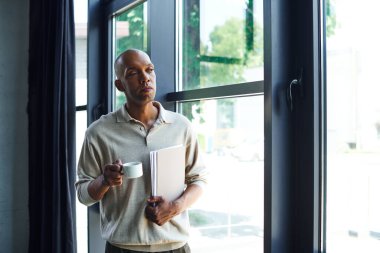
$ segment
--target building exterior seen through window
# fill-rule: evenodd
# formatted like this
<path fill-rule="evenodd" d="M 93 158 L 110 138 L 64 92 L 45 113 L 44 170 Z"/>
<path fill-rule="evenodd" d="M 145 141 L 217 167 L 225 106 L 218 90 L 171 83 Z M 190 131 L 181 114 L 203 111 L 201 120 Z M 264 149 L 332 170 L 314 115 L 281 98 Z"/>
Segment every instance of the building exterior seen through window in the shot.
<path fill-rule="evenodd" d="M 182 103 L 182 112 L 187 111 L 184 115 L 190 118 L 198 134 L 198 139 L 201 152 L 206 165 L 210 172 L 210 177 L 207 190 L 202 197 L 189 211 L 191 230 L 190 244 L 194 253 L 229 252 L 241 253 L 246 252 L 263 252 L 264 196 L 264 148 L 263 129 L 264 123 L 263 96 L 252 96 L 248 97 L 233 98 Z"/>
<path fill-rule="evenodd" d="M 200 148 L 207 167 L 210 171 L 209 185 L 205 194 L 189 211 L 191 230 L 190 244 L 194 253 L 231 252 L 263 252 L 264 198 L 264 111 L 263 95 L 238 97 L 202 100 L 191 102 L 181 102 L 179 111 L 191 121 L 197 132 Z M 179 89 L 183 91 L 213 87 L 223 88 L 223 86 L 263 80 L 263 16 L 262 1 L 228 0 L 182 0 L 182 15 L 179 46 Z"/>
<path fill-rule="evenodd" d="M 380 126 L 380 82 L 378 77 L 380 53 L 380 32 L 377 26 L 380 22 L 380 17 L 377 11 L 380 7 L 380 3 L 376 1 L 364 0 L 359 3 L 352 0 L 326 0 L 326 89 L 327 99 L 326 104 L 327 114 L 326 121 L 327 125 L 326 204 L 326 252 L 331 253 L 348 252 L 346 253 L 362 252 L 371 253 L 380 252 L 380 140 L 379 136 Z"/>

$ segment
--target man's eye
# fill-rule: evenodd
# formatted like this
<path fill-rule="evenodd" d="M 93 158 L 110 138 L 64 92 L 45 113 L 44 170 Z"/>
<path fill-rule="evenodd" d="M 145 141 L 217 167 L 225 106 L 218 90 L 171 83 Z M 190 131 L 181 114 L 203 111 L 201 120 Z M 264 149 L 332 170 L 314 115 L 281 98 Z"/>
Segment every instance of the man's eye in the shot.
<path fill-rule="evenodd" d="M 149 73 L 154 71 L 154 68 L 148 68 L 147 72 L 149 72 Z"/>
<path fill-rule="evenodd" d="M 133 76 L 134 75 L 138 73 L 136 71 L 132 71 L 127 73 L 127 77 Z"/>

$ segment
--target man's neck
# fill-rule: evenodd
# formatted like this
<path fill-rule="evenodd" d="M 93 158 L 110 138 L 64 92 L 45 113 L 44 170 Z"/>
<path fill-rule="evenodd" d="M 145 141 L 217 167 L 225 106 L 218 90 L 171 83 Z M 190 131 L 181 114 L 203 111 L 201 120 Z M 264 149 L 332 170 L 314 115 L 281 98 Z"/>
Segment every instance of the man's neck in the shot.
<path fill-rule="evenodd" d="M 131 117 L 143 123 L 146 129 L 150 129 L 156 120 L 158 116 L 159 110 L 153 103 L 154 102 L 150 102 L 144 105 L 125 104 L 127 110 Z"/>

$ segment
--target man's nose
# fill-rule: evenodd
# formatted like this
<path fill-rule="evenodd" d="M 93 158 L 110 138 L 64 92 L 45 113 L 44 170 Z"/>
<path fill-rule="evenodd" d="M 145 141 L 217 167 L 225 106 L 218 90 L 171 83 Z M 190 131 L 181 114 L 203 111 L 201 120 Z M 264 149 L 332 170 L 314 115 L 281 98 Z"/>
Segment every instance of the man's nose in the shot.
<path fill-rule="evenodd" d="M 144 71 L 142 71 L 140 75 L 140 80 L 141 84 L 146 84 L 150 82 L 150 78 L 148 74 L 149 73 L 147 73 Z"/>

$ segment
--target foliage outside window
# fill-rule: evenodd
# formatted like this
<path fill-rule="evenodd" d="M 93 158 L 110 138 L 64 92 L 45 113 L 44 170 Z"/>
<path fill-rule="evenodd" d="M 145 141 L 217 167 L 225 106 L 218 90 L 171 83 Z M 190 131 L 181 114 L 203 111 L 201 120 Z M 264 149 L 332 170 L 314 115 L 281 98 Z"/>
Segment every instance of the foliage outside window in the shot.
<path fill-rule="evenodd" d="M 183 55 L 182 70 L 183 74 L 182 85 L 182 90 L 187 90 L 225 85 L 230 84 L 255 81 L 263 79 L 263 34 L 262 15 L 255 15 L 260 13 L 259 1 L 247 0 L 249 1 L 239 0 L 235 1 L 227 0 L 184 0 L 183 5 Z M 224 18 L 216 18 L 221 16 Z"/>
<path fill-rule="evenodd" d="M 244 0 L 184 0 L 183 4 L 182 75 L 182 81 L 180 84 L 183 90 L 188 90 L 212 87 L 263 80 L 263 34 L 262 1 Z M 192 114 L 184 106 L 183 113 L 187 115 L 192 119 Z M 218 101 L 221 110 L 224 106 L 225 100 Z M 203 108 L 196 109 L 201 113 Z M 230 122 L 234 122 L 231 117 Z"/>
<path fill-rule="evenodd" d="M 263 190 L 263 161 L 264 157 L 263 126 L 263 96 L 249 96 L 206 100 L 180 103 L 180 112 L 190 120 L 198 133 L 198 141 L 203 157 L 210 172 L 210 181 L 203 199 L 195 204 L 189 212 L 191 231 L 190 244 L 195 253 L 208 252 L 263 252 Z M 222 90 L 224 85 L 232 85 L 242 83 L 250 83 L 263 80 L 263 1 L 245 0 L 183 0 L 181 55 L 180 69 L 181 77 L 179 88 L 184 91 L 214 87 Z M 237 174 L 228 174 L 232 170 Z M 243 199 L 249 199 L 248 203 Z"/>
<path fill-rule="evenodd" d="M 337 27 L 336 15 L 335 11 L 334 0 L 326 0 L 326 37 L 330 37 L 330 36 L 334 35 L 336 27 Z"/>
<path fill-rule="evenodd" d="M 115 19 L 115 50 L 114 54 L 115 58 L 121 53 L 127 49 L 133 48 L 145 51 L 147 51 L 147 4 L 146 2 L 139 5 L 116 16 Z M 115 89 L 114 109 L 117 109 L 125 103 L 125 95 Z"/>

